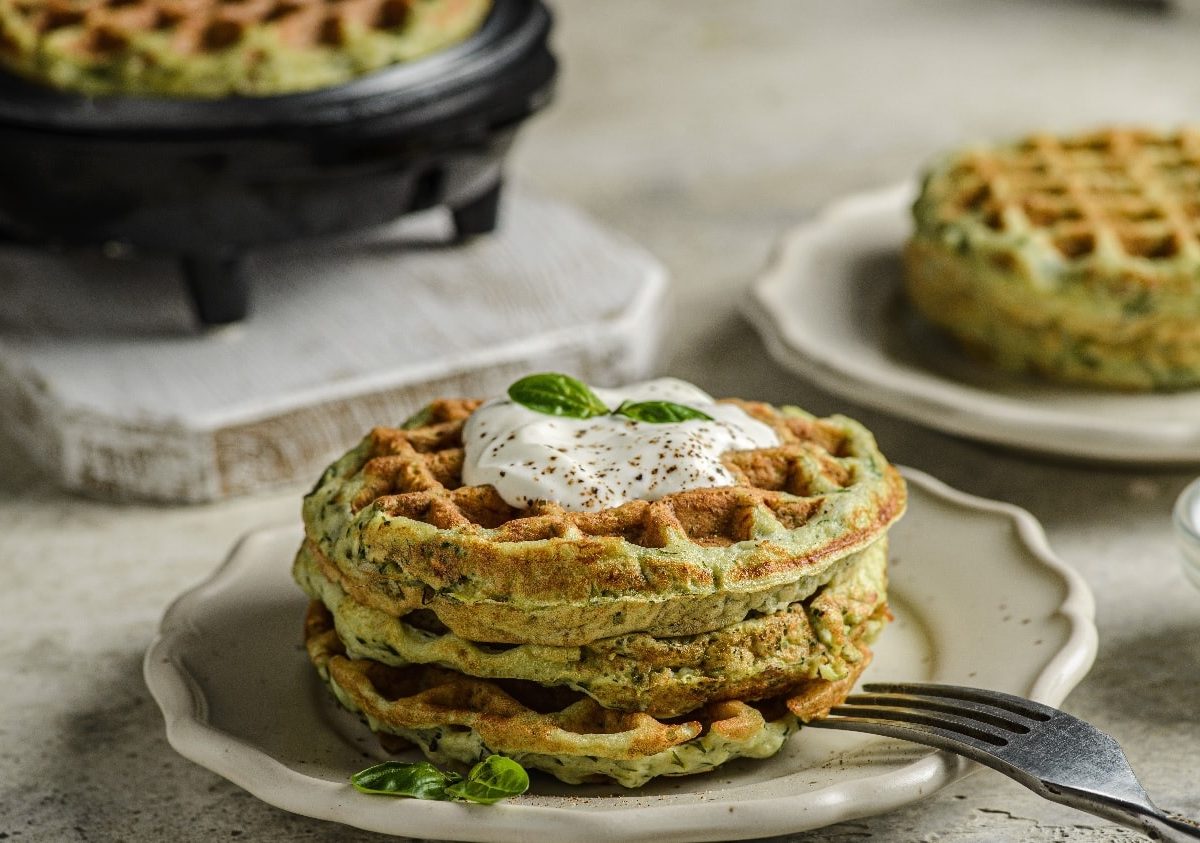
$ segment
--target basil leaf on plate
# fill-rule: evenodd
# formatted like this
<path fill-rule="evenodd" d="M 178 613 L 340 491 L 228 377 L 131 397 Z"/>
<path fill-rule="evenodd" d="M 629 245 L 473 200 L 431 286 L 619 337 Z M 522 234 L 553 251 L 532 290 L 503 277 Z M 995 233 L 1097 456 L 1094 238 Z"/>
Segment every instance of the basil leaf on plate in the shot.
<path fill-rule="evenodd" d="M 364 793 L 403 796 L 435 800 L 448 800 L 447 787 L 462 779 L 456 772 L 445 773 L 427 761 L 414 764 L 399 762 L 384 762 L 358 772 L 351 776 L 351 782 L 355 788 Z"/>
<path fill-rule="evenodd" d="M 540 373 L 521 378 L 509 387 L 508 394 L 513 401 L 540 413 L 583 419 L 609 414 L 609 409 L 587 385 L 572 377 L 559 373 Z"/>
<path fill-rule="evenodd" d="M 712 417 L 701 411 L 687 406 L 668 401 L 652 400 L 640 402 L 624 402 L 615 410 L 613 414 L 624 416 L 633 420 L 654 423 L 673 423 L 691 420 L 706 420 L 711 421 Z"/>
<path fill-rule="evenodd" d="M 497 755 L 491 755 L 474 766 L 466 778 L 447 787 L 446 792 L 453 797 L 481 804 L 492 804 L 502 799 L 522 794 L 529 788 L 528 774 L 521 765 L 511 759 Z"/>

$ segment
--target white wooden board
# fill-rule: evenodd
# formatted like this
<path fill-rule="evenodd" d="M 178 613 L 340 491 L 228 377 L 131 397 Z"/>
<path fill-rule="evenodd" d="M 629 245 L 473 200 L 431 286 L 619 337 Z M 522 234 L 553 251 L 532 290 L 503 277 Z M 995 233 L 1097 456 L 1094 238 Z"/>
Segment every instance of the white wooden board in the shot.
<path fill-rule="evenodd" d="M 241 324 L 205 331 L 196 328 L 182 281 L 172 261 L 110 259 L 86 254 L 49 254 L 8 246 L 0 254 L 0 423 L 68 488 L 103 497 L 186 502 L 213 500 L 316 476 L 326 462 L 376 424 L 396 423 L 434 396 L 495 394 L 519 374 L 547 369 L 572 372 L 600 385 L 643 377 L 652 370 L 661 328 L 666 282 L 662 266 L 642 248 L 592 222 L 572 207 L 509 190 L 498 233 L 447 249 L 450 226 L 444 211 L 431 211 L 369 234 L 260 251 L 250 258 L 251 315 Z"/>

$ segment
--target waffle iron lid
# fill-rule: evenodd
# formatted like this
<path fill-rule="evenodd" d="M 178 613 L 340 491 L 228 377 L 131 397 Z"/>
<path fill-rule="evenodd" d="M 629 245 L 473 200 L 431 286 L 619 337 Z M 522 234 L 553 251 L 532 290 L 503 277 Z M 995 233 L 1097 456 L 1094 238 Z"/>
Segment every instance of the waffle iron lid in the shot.
<path fill-rule="evenodd" d="M 213 100 L 187 100 L 162 97 L 89 97 L 55 90 L 0 71 L 0 126 L 50 131 L 92 134 L 284 131 L 342 125 L 409 110 L 420 111 L 437 101 L 448 103 L 467 91 L 471 101 L 528 96 L 552 77 L 555 66 L 546 46 L 552 18 L 541 0 L 494 0 L 493 8 L 480 30 L 464 42 L 421 59 L 388 68 L 339 86 L 301 93 L 264 97 L 231 97 Z"/>

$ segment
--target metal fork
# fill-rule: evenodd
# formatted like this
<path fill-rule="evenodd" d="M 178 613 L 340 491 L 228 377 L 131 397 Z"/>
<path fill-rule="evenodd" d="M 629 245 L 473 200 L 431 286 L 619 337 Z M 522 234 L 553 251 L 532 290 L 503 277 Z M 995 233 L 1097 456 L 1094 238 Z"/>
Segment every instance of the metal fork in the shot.
<path fill-rule="evenodd" d="M 906 740 L 948 750 L 998 770 L 1047 799 L 1073 807 L 1147 834 L 1152 840 L 1183 842 L 1200 840 L 1200 825 L 1164 813 L 1151 802 L 1116 740 L 1087 723 L 1057 709 L 1027 699 L 995 691 L 949 685 L 917 683 L 876 683 L 863 685 L 863 693 L 851 695 L 825 718 L 809 722 L 806 726 L 867 732 Z"/>

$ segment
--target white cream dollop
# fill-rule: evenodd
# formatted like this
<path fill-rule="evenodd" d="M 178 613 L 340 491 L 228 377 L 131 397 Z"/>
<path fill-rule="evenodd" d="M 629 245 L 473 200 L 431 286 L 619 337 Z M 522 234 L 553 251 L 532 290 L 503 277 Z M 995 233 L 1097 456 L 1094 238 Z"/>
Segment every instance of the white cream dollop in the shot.
<path fill-rule="evenodd" d="M 462 481 L 468 485 L 491 484 L 508 504 L 523 509 L 538 500 L 550 500 L 571 511 L 595 511 L 638 499 L 653 500 L 686 489 L 731 486 L 736 479 L 719 461 L 724 452 L 777 446 L 780 442 L 774 430 L 733 405 L 715 403 L 712 397 L 692 384 L 672 378 L 662 378 L 620 388 L 592 390 L 612 409 L 626 401 L 669 400 L 701 411 L 713 419 L 666 423 L 643 422 L 612 415 L 581 419 L 545 415 L 505 398 L 488 401 L 468 418 L 463 433 L 465 452 Z"/>

